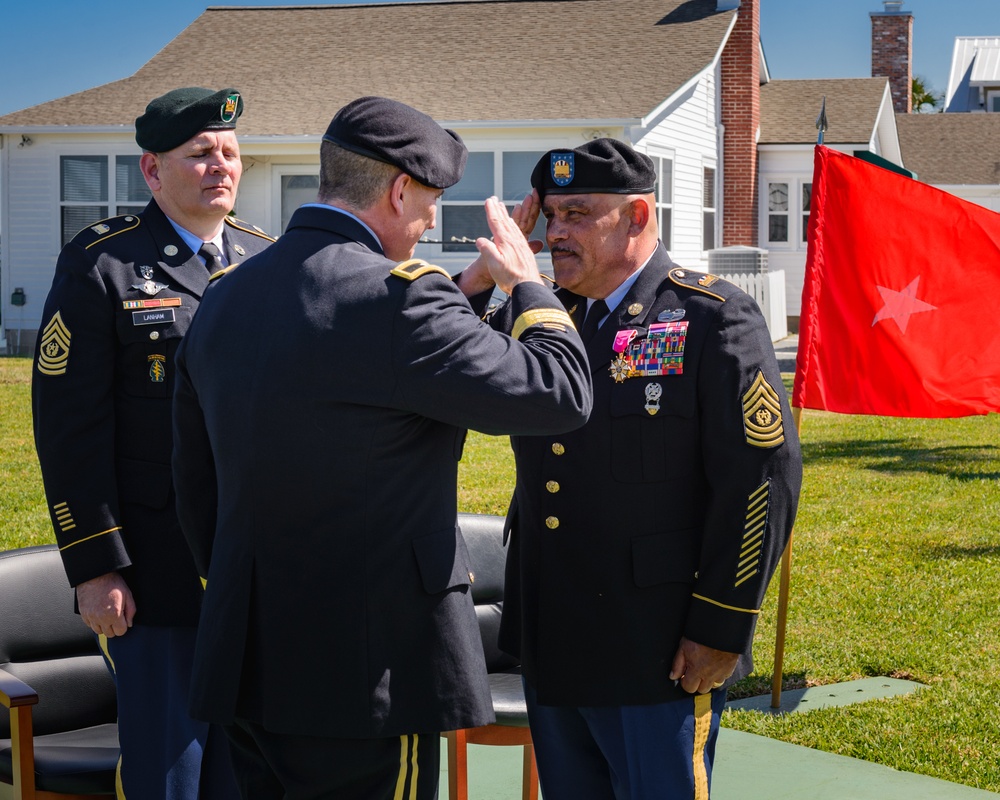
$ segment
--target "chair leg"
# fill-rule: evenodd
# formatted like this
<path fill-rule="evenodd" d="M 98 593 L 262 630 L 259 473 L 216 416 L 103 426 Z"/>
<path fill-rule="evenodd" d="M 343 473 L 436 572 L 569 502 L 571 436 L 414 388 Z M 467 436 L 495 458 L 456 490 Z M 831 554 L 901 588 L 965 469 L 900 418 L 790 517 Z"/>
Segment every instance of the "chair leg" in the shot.
<path fill-rule="evenodd" d="M 534 749 L 532 744 L 526 744 L 523 749 L 522 800 L 538 800 L 538 793 L 539 791 L 537 769 L 534 756 Z"/>
<path fill-rule="evenodd" d="M 445 732 L 448 745 L 448 784 L 449 800 L 468 800 L 468 771 L 467 732 L 463 730 Z"/>
<path fill-rule="evenodd" d="M 13 797 L 17 800 L 34 800 L 36 796 L 33 743 L 33 727 L 30 705 L 16 707 L 11 709 L 10 718 L 12 750 L 13 784 Z"/>

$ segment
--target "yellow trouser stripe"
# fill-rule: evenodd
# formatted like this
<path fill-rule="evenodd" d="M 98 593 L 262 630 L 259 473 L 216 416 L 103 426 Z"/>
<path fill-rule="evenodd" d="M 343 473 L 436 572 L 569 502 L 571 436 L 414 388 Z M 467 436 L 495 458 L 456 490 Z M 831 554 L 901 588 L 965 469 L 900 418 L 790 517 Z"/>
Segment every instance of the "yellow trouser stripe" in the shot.
<path fill-rule="evenodd" d="M 411 800 L 416 800 L 419 772 L 418 757 L 419 735 L 400 735 L 400 768 L 393 800 L 403 800 L 407 798 Z M 410 752 L 410 769 L 409 792 L 406 791 L 407 777 L 407 756 Z M 409 745 L 412 740 L 412 749 Z"/>
<path fill-rule="evenodd" d="M 412 765 L 412 769 L 410 793 L 409 800 L 416 800 L 417 796 L 418 775 L 419 775 L 418 757 L 419 735 L 414 735 L 411 761 Z"/>
<path fill-rule="evenodd" d="M 104 634 L 98 634 L 98 640 L 99 646 L 112 671 L 116 673 L 116 669 L 114 661 L 110 654 L 107 636 Z"/>
<path fill-rule="evenodd" d="M 117 800 L 126 800 L 126 798 L 122 782 L 121 774 L 122 762 L 122 758 L 120 754 L 116 767 L 115 787 Z"/>
<path fill-rule="evenodd" d="M 706 749 L 709 737 L 712 719 L 712 693 L 707 693 L 694 696 L 694 731 L 693 754 L 694 800 L 709 800 L 709 783 L 706 762 Z"/>

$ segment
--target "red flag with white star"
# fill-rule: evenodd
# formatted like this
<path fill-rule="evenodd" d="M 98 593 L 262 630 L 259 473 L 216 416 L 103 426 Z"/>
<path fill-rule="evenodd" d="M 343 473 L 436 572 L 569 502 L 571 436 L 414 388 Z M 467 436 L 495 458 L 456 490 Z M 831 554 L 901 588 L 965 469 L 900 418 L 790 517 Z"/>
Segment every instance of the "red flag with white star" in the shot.
<path fill-rule="evenodd" d="M 966 416 L 1000 411 L 1000 215 L 937 189 L 820 145 L 816 150 L 793 406 L 844 413 L 929 418 Z"/>

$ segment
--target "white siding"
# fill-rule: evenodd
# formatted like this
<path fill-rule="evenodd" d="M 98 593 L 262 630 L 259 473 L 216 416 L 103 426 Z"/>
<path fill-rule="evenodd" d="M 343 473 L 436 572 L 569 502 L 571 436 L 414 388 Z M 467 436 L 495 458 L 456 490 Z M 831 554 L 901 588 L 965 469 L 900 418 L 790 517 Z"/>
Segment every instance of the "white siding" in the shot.
<path fill-rule="evenodd" d="M 635 141 L 636 148 L 654 155 L 673 154 L 673 233 L 670 253 L 673 260 L 686 267 L 707 271 L 707 255 L 702 246 L 702 186 L 704 166 L 717 170 L 717 227 L 722 215 L 720 148 L 716 90 L 719 81 L 717 69 L 706 73 L 696 85 Z"/>
<path fill-rule="evenodd" d="M 5 143 L 6 170 L 4 187 L 2 229 L 2 304 L 3 326 L 7 333 L 8 347 L 16 348 L 21 337 L 17 331 L 24 330 L 34 331 L 38 328 L 44 301 L 51 283 L 55 262 L 60 249 L 58 203 L 59 149 L 42 136 L 33 136 L 31 146 L 20 147 L 14 142 L 21 137 L 7 137 Z M 21 307 L 10 306 L 11 291 L 23 287 L 27 303 Z"/>
<path fill-rule="evenodd" d="M 117 155 L 139 153 L 130 133 L 114 134 L 37 134 L 29 147 L 16 147 L 20 137 L 6 136 L 0 158 L 4 176 L 0 206 L 0 243 L 3 327 L 7 330 L 22 328 L 33 333 L 40 327 L 42 310 L 60 248 L 59 213 L 59 157 L 65 154 Z M 544 152 L 557 147 L 575 147 L 595 137 L 607 136 L 630 141 L 639 149 L 673 161 L 672 257 L 686 267 L 707 270 L 707 257 L 702 248 L 702 173 L 705 166 L 721 170 L 718 161 L 717 69 L 707 73 L 644 127 L 626 130 L 619 127 L 457 129 L 472 152 L 518 150 Z M 281 172 L 319 172 L 319 142 L 290 141 L 241 143 L 245 168 L 235 214 L 273 234 L 280 233 L 280 179 Z M 476 253 L 445 253 L 439 244 L 420 244 L 415 253 L 456 273 L 468 264 Z M 24 287 L 28 304 L 15 310 L 9 304 L 12 289 Z M 545 255 L 538 257 L 541 269 L 551 274 L 551 260 Z M 438 238 L 439 230 L 429 232 L 429 238 Z"/>
<path fill-rule="evenodd" d="M 788 316 L 800 316 L 806 254 L 806 244 L 801 241 L 801 215 L 798 211 L 798 201 L 801 183 L 812 181 L 814 152 L 812 145 L 780 151 L 759 149 L 759 184 L 758 189 L 759 225 L 758 229 L 760 246 L 768 249 L 768 269 L 772 271 L 783 270 L 786 277 L 786 304 Z M 777 245 L 768 242 L 768 184 L 774 182 L 784 182 L 789 184 L 790 200 L 789 241 L 787 245 Z"/>
<path fill-rule="evenodd" d="M 935 185 L 940 189 L 970 202 L 996 212 L 1000 212 L 1000 186 L 994 185 Z"/>

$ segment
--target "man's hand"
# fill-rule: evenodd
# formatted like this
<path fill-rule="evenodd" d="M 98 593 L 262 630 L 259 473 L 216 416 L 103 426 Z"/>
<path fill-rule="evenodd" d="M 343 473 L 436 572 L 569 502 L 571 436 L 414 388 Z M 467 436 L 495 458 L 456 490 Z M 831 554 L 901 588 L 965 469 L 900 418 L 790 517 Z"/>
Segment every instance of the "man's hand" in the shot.
<path fill-rule="evenodd" d="M 703 694 L 720 687 L 733 674 L 738 662 L 739 654 L 717 650 L 682 638 L 673 662 L 669 677 L 673 680 L 680 680 L 681 687 L 687 692 Z"/>
<path fill-rule="evenodd" d="M 519 204 L 515 205 L 511 213 L 512 218 L 527 239 L 533 231 L 541 210 L 541 204 L 536 190 L 532 189 L 531 193 Z M 539 240 L 529 240 L 529 246 L 536 255 L 544 248 L 544 243 Z"/>
<path fill-rule="evenodd" d="M 136 609 L 132 594 L 124 580 L 117 572 L 111 572 L 82 583 L 76 587 L 77 601 L 82 620 L 97 634 L 103 634 L 110 638 L 123 635 L 132 625 Z"/>
<path fill-rule="evenodd" d="M 461 273 L 456 278 L 456 284 L 465 295 L 470 298 L 477 294 L 492 289 L 496 284 L 484 256 L 480 255 Z M 520 204 L 515 205 L 510 214 L 511 218 L 527 239 L 533 230 L 540 212 L 540 204 L 536 190 L 532 191 Z M 527 245 L 534 255 L 544 250 L 544 242 L 537 240 L 530 240 Z"/>
<path fill-rule="evenodd" d="M 493 234 L 493 239 L 479 238 L 475 243 L 493 279 L 503 292 L 510 294 L 514 285 L 527 281 L 542 283 L 535 258 L 522 230 L 496 197 L 490 197 L 486 202 L 487 221 Z"/>

